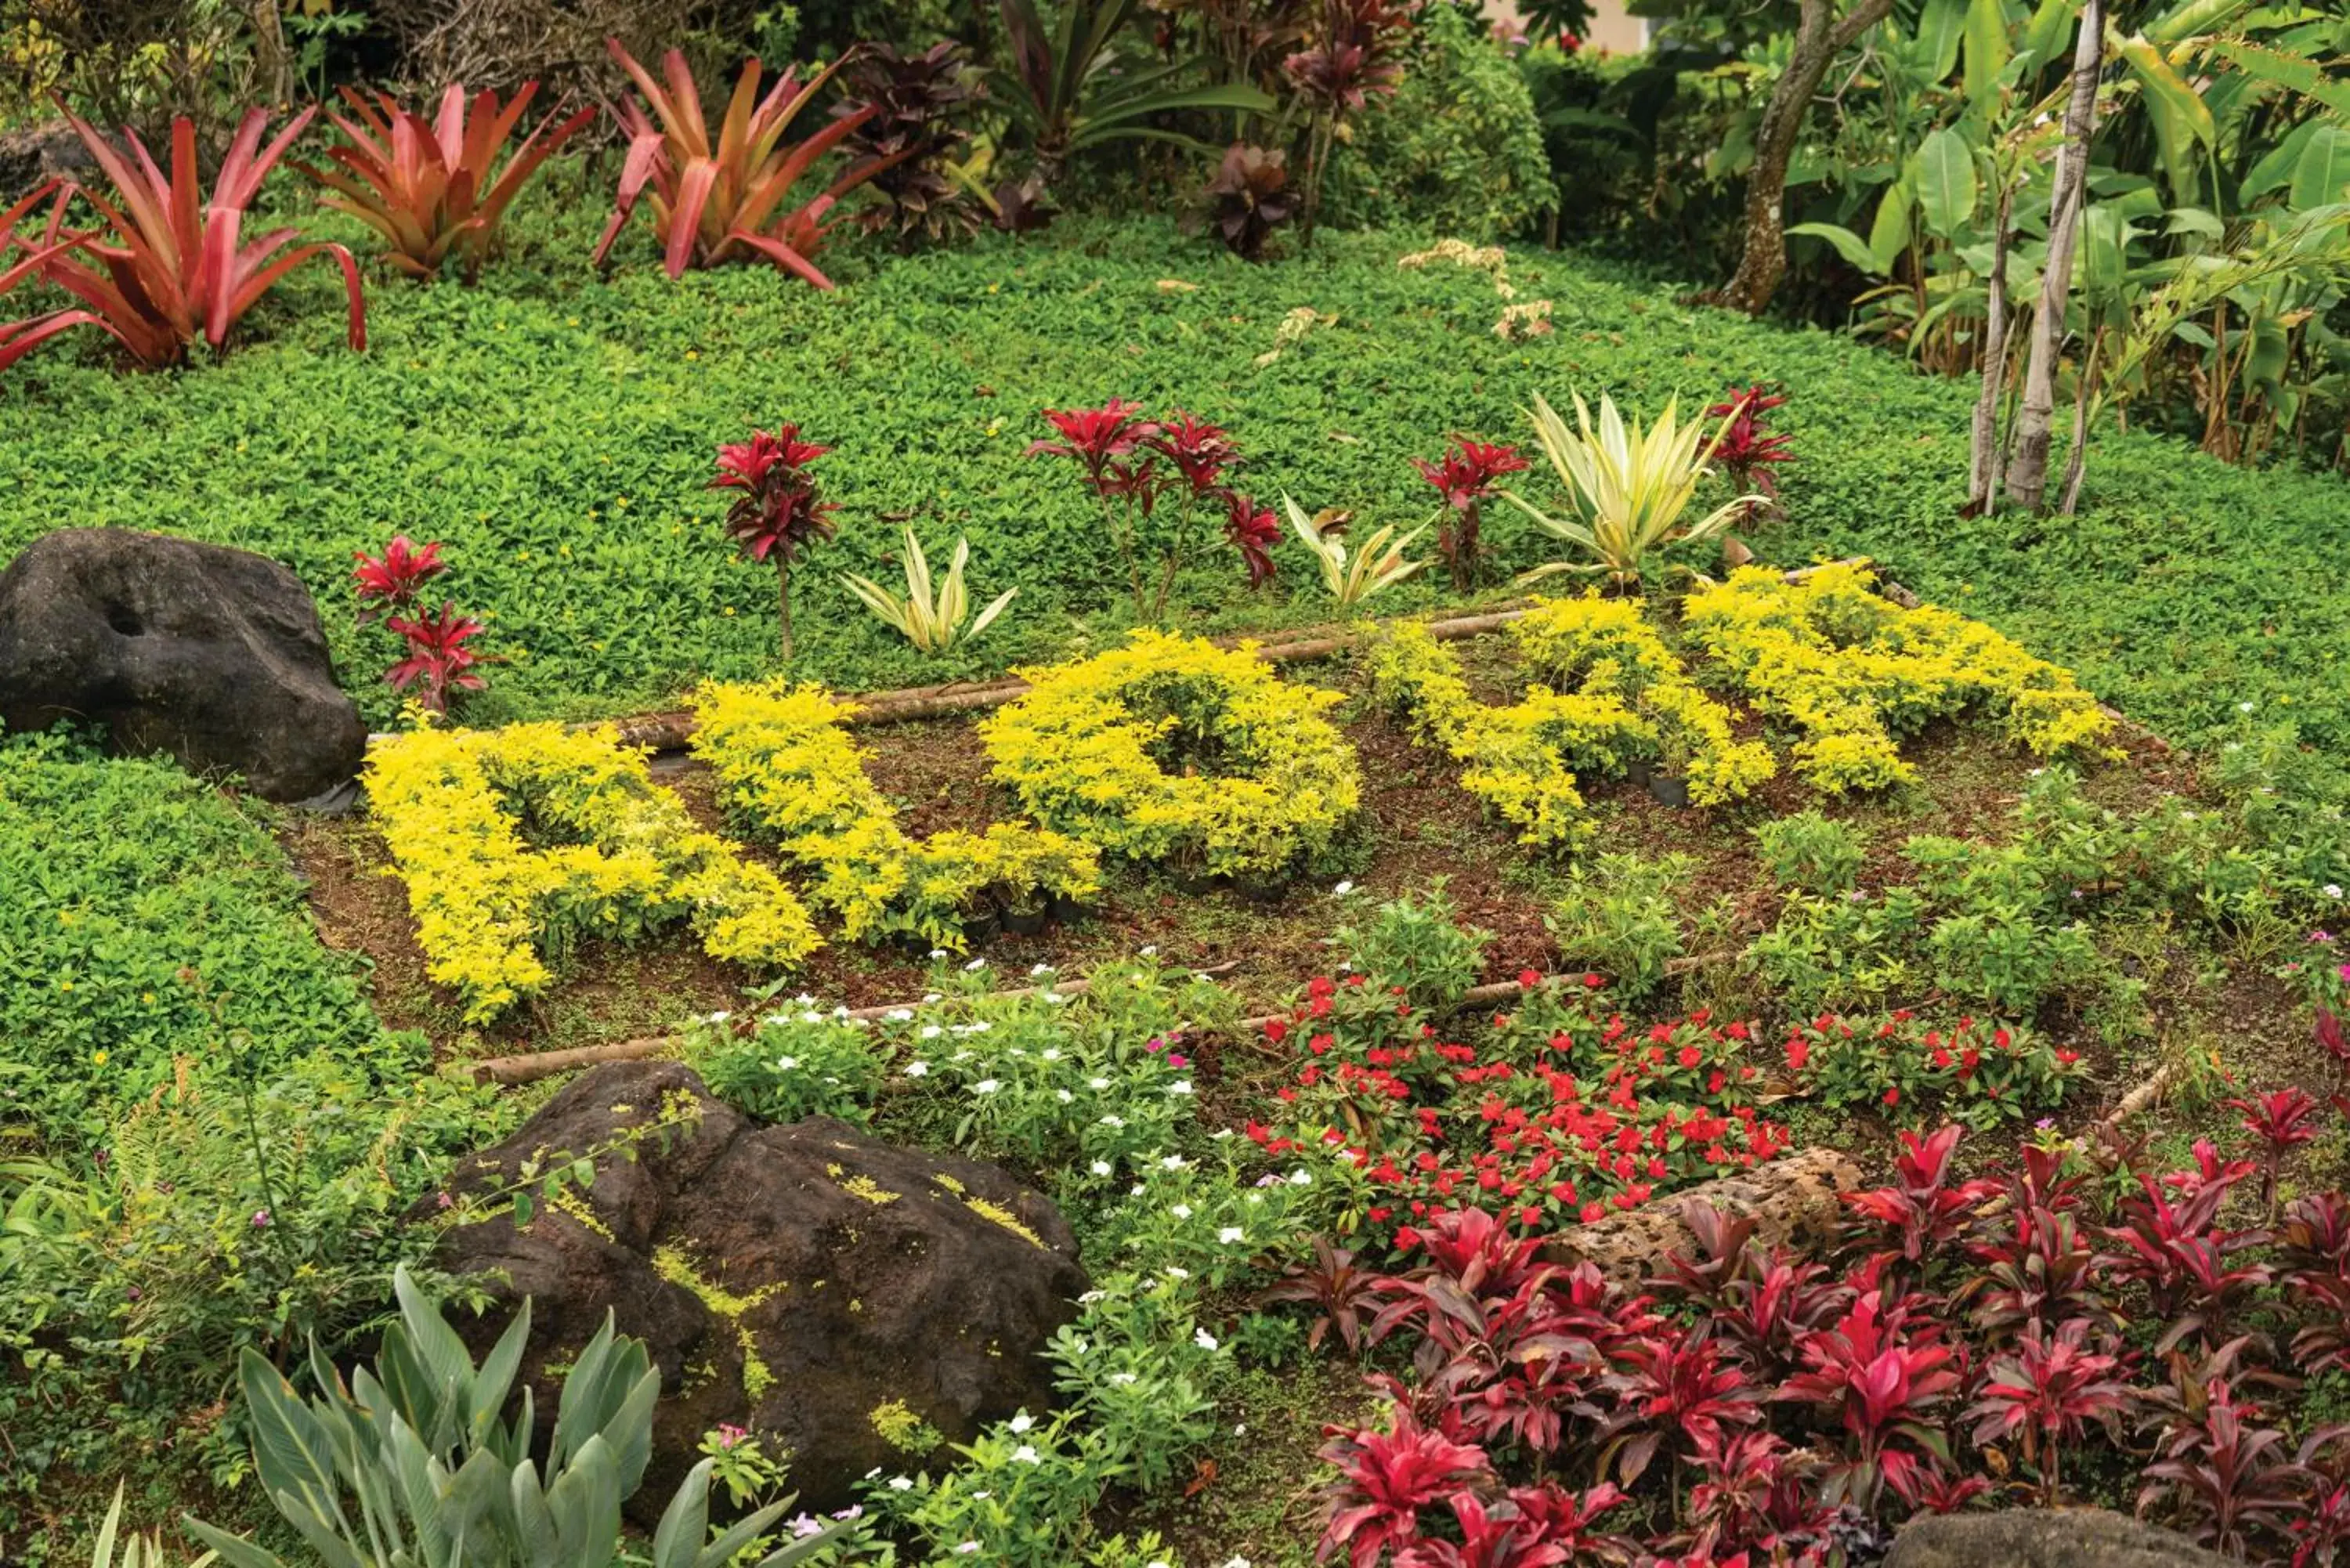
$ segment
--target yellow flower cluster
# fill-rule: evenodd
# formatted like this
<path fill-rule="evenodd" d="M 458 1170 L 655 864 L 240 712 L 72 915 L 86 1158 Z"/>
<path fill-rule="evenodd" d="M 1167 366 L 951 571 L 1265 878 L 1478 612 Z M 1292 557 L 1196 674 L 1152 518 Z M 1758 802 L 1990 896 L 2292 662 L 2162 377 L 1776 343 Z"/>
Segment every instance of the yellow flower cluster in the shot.
<path fill-rule="evenodd" d="M 807 896 L 839 917 L 849 940 L 867 940 L 903 933 L 958 952 L 965 947 L 964 924 L 991 899 L 1011 906 L 1035 905 L 1050 897 L 1083 898 L 1098 888 L 1098 855 L 1091 846 L 1059 834 L 1024 825 L 996 824 L 981 836 L 952 829 L 917 842 L 899 826 L 894 808 L 865 772 L 863 756 L 843 724 L 853 710 L 814 686 L 776 683 L 706 685 L 696 695 L 694 751 L 720 777 L 728 810 L 815 877 Z"/>
<path fill-rule="evenodd" d="M 1621 774 L 1629 762 L 1655 763 L 1687 780 L 1692 803 L 1711 805 L 1742 796 L 1775 771 L 1766 745 L 1735 740 L 1728 711 L 1689 681 L 1682 666 L 1631 603 L 1591 597 L 1544 601 L 1511 628 L 1526 667 L 1543 679 L 1514 706 L 1487 707 L 1471 694 L 1457 658 L 1418 624 L 1398 623 L 1370 643 L 1367 660 L 1374 694 L 1408 716 L 1419 740 L 1442 746 L 1462 763 L 1461 784 L 1519 830 L 1523 844 L 1573 847 L 1588 833 L 1577 774 Z"/>
<path fill-rule="evenodd" d="M 1035 688 L 981 726 L 995 772 L 1040 821 L 1133 860 L 1168 860 L 1206 874 L 1277 874 L 1327 848 L 1357 810 L 1361 783 L 1355 755 L 1341 733 L 1322 715 L 1344 700 L 1338 693 L 1284 683 L 1245 646 L 1227 652 L 1206 641 L 1139 629 L 1128 646 L 1074 664 L 1022 671 Z"/>
<path fill-rule="evenodd" d="M 1875 789 L 1916 778 L 1915 767 L 1899 757 L 1897 737 L 1915 732 L 1933 719 L 1976 711 L 1994 719 L 2006 737 L 2043 756 L 2086 748 L 2110 732 L 2111 722 L 2068 671 L 2034 657 L 1985 625 L 1936 606 L 1902 609 L 1873 592 L 1874 575 L 1864 567 L 1836 563 L 1790 585 L 1778 572 L 1742 567 L 1727 583 L 1704 588 L 1686 600 L 1683 618 L 1693 637 L 1731 671 L 1755 705 L 1794 721 L 1808 735 L 1795 749 L 1798 769 L 1814 786 L 1832 792 Z"/>
<path fill-rule="evenodd" d="M 371 747 L 365 774 L 370 809 L 406 886 L 432 978 L 463 994 L 468 1021 L 483 1021 L 546 984 L 582 936 L 625 940 L 687 917 L 712 957 L 760 968 L 789 967 L 821 945 L 806 909 L 767 868 L 743 859 L 735 846 L 698 827 L 676 795 L 650 782 L 642 750 L 621 745 L 609 726 L 578 731 L 554 722 L 481 732 L 425 727 Z"/>

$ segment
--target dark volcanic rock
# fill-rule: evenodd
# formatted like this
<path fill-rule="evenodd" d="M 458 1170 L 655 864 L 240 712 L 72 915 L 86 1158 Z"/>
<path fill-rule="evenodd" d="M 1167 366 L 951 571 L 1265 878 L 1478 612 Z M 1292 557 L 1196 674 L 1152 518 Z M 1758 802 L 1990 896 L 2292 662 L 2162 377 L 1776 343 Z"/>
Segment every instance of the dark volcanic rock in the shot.
<path fill-rule="evenodd" d="M 534 1334 L 524 1368 L 550 1419 L 558 1386 L 544 1369 L 569 1359 L 613 1309 L 620 1331 L 643 1338 L 663 1380 L 651 1464 L 635 1506 L 658 1511 L 692 1461 L 702 1432 L 729 1422 L 769 1437 L 769 1452 L 787 1451 L 800 1508 L 822 1511 L 854 1501 L 856 1482 L 876 1466 L 899 1469 L 946 1459 L 936 1439 L 969 1442 L 983 1425 L 1025 1409 L 1041 1415 L 1055 1397 L 1048 1366 L 1038 1354 L 1087 1286 L 1069 1227 L 1051 1204 L 991 1165 L 880 1144 L 829 1117 L 762 1127 L 706 1096 L 696 1075 L 675 1063 L 642 1062 L 600 1065 L 568 1086 L 505 1142 L 463 1161 L 453 1187 L 475 1191 L 609 1143 L 628 1127 L 647 1126 L 681 1097 L 699 1106 L 701 1119 L 637 1145 L 638 1159 L 601 1158 L 595 1181 L 516 1231 L 509 1213 L 450 1232 L 440 1261 L 455 1272 L 502 1271 L 506 1298 L 532 1297 Z M 479 1353 L 504 1324 L 502 1311 L 465 1326 Z"/>
<path fill-rule="evenodd" d="M 2180 1536 L 2100 1509 L 2054 1511 L 2027 1510 L 1920 1518 L 1902 1528 L 1886 1562 L 1886 1568 L 2224 1568 L 2229 1560 L 2198 1547 Z"/>
<path fill-rule="evenodd" d="M 33 542 L 0 575 L 0 726 L 34 731 L 73 720 L 98 726 L 118 753 L 172 754 L 192 770 L 237 772 L 261 796 L 286 802 L 317 796 L 351 779 L 361 762 L 367 732 L 356 708 L 337 686 L 316 607 L 299 580 L 283 566 L 245 551 L 127 530 L 65 528 Z"/>

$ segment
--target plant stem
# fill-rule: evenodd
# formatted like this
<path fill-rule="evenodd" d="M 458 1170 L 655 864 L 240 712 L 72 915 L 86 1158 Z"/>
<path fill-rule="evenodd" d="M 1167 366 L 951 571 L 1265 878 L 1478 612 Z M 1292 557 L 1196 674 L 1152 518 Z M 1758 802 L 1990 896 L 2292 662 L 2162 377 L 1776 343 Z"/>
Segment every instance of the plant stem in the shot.
<path fill-rule="evenodd" d="M 788 668 L 794 658 L 795 649 L 789 588 L 789 562 L 779 560 L 778 566 L 780 648 L 782 662 Z"/>

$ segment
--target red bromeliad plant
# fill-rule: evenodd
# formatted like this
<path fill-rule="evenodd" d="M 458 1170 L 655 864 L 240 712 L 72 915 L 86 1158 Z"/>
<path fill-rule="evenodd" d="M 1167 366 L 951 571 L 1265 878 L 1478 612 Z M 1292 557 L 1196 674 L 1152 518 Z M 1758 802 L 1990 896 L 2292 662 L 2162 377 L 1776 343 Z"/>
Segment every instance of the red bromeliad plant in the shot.
<path fill-rule="evenodd" d="M 763 98 L 759 61 L 746 60 L 717 133 L 713 137 L 684 54 L 672 48 L 662 59 L 663 81 L 658 81 L 614 39 L 607 47 L 644 98 L 623 98 L 617 111 L 630 139 L 622 168 L 615 210 L 593 255 L 599 267 L 649 185 L 666 270 L 673 280 L 690 267 L 712 267 L 760 255 L 822 289 L 833 285 L 811 260 L 830 225 L 821 222 L 841 196 L 880 171 L 921 153 L 919 141 L 853 163 L 821 193 L 777 216 L 795 186 L 815 163 L 879 111 L 872 102 L 834 119 L 795 145 L 785 145 L 784 135 L 840 67 L 838 60 L 803 83 L 787 68 Z"/>
<path fill-rule="evenodd" d="M 1222 510 L 1223 536 L 1243 556 L 1253 588 L 1274 575 L 1269 546 L 1281 534 L 1274 514 L 1229 485 L 1228 475 L 1242 461 L 1238 446 L 1223 429 L 1180 410 L 1162 421 L 1141 416 L 1140 404 L 1115 398 L 1096 410 L 1044 410 L 1060 439 L 1038 439 L 1026 453 L 1072 459 L 1082 467 L 1127 570 L 1137 620 L 1149 622 L 1163 615 L 1178 576 L 1202 542 L 1195 526 L 1203 508 L 1210 518 Z M 1180 502 L 1159 535 L 1155 589 L 1149 586 L 1144 532 L 1162 513 L 1161 502 L 1171 493 Z"/>
<path fill-rule="evenodd" d="M 437 614 L 390 618 L 385 625 L 406 640 L 407 656 L 387 670 L 386 679 L 396 691 L 416 686 L 420 701 L 430 710 L 445 712 L 452 691 L 483 690 L 487 682 L 474 667 L 489 660 L 466 645 L 487 629 L 484 621 L 457 614 L 452 605 L 444 603 Z"/>
<path fill-rule="evenodd" d="M 1976 1420 L 1972 1439 L 1979 1447 L 1995 1439 L 2021 1437 L 2023 1462 L 2036 1466 L 2042 1478 L 2043 1506 L 2055 1507 L 2061 1493 L 2062 1449 L 2079 1443 L 2086 1426 L 2094 1422 L 2116 1436 L 2119 1423 L 2135 1400 L 2118 1357 L 2090 1348 L 2087 1337 L 2092 1326 L 2086 1319 L 2074 1319 L 2044 1336 L 2035 1325 L 2020 1343 L 2014 1355 L 1993 1363 L 1980 1398 L 1967 1413 Z"/>
<path fill-rule="evenodd" d="M 62 222 L 68 196 L 60 192 L 42 237 L 37 242 L 17 234 L 16 225 L 52 193 L 59 193 L 61 182 L 52 179 L 44 182 L 0 213 L 0 295 L 39 275 L 47 261 L 80 243 L 82 235 L 63 234 Z M 55 334 L 97 319 L 85 312 L 63 311 L 16 321 L 0 320 L 0 370 Z M 12 262 L 11 254 L 20 248 L 25 254 Z"/>
<path fill-rule="evenodd" d="M 463 85 L 451 84 L 431 122 L 384 92 L 369 97 L 348 85 L 339 89 L 353 116 L 328 115 L 350 142 L 327 152 L 342 171 L 296 165 L 331 192 L 321 203 L 359 219 L 385 237 L 390 265 L 418 277 L 436 277 L 451 254 L 459 257 L 466 283 L 473 282 L 514 198 L 551 154 L 595 117 L 592 107 L 563 118 L 560 104 L 507 155 L 508 143 L 538 88 L 536 81 L 525 83 L 503 107 L 495 91 L 485 89 L 469 102 Z"/>
<path fill-rule="evenodd" d="M 1447 508 L 1439 527 L 1438 545 L 1457 589 L 1467 591 L 1475 586 L 1480 562 L 1481 505 L 1500 476 L 1529 468 L 1528 462 L 1509 445 L 1478 442 L 1466 435 L 1452 435 L 1452 449 L 1435 463 L 1416 457 L 1412 461 L 1420 474 L 1440 491 Z"/>
<path fill-rule="evenodd" d="M 795 654 L 788 578 L 794 557 L 835 536 L 836 526 L 828 517 L 837 505 L 823 500 L 810 465 L 832 448 L 800 440 L 798 425 L 785 421 L 773 432 L 754 429 L 749 442 L 722 445 L 717 452 L 717 472 L 707 487 L 735 492 L 726 520 L 727 531 L 743 555 L 754 562 L 774 562 L 777 571 L 781 658 L 787 666 Z"/>
<path fill-rule="evenodd" d="M 2142 1515 L 2157 1501 L 2168 1501 L 2181 1516 L 2178 1521 L 2197 1542 L 2224 1554 L 2243 1559 L 2260 1538 L 2282 1536 L 2304 1508 L 2311 1474 L 2290 1456 L 2284 1431 L 2259 1425 L 2262 1413 L 2257 1406 L 2238 1401 L 2224 1377 L 2207 1383 L 2201 1412 L 2172 1418 L 2162 1428 L 2158 1459 L 2144 1469 L 2146 1482 L 2137 1505 Z"/>
<path fill-rule="evenodd" d="M 1776 501 L 1775 466 L 1794 461 L 1789 434 L 1767 431 L 1764 416 L 1788 400 L 1784 394 L 1767 393 L 1760 384 L 1733 391 L 1728 399 L 1706 409 L 1708 418 L 1727 421 L 1707 459 L 1721 465 L 1743 493 L 1756 493 Z"/>
<path fill-rule="evenodd" d="M 1251 589 L 1260 587 L 1275 576 L 1277 567 L 1269 551 L 1281 536 L 1281 526 L 1272 508 L 1258 505 L 1251 495 L 1229 490 L 1224 496 L 1227 514 L 1224 528 L 1225 538 L 1243 557 Z"/>
<path fill-rule="evenodd" d="M 139 362 L 152 369 L 180 364 L 199 339 L 223 352 L 236 324 L 285 274 L 314 256 L 330 257 L 342 270 L 348 306 L 348 342 L 355 350 L 366 348 L 364 304 L 357 263 L 343 245 L 319 242 L 287 250 L 298 231 L 283 227 L 248 238 L 243 234 L 245 213 L 267 176 L 317 112 L 305 109 L 264 148 L 266 111 L 255 109 L 244 116 L 207 198 L 202 192 L 193 122 L 183 117 L 174 120 L 168 176 L 131 132 L 127 155 L 79 119 L 66 117 L 114 186 L 113 201 L 81 191 L 113 231 L 111 242 L 91 235 L 47 251 L 38 275 L 78 299 L 82 306 L 0 330 L 0 369 L 47 338 L 76 325 L 96 325 L 113 337 Z"/>

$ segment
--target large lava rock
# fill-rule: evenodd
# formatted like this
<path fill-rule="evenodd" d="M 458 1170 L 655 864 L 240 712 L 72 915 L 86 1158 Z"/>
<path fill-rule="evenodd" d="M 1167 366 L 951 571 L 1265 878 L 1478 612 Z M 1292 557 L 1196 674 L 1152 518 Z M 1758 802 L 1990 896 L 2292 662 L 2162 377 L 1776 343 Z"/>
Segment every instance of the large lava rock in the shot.
<path fill-rule="evenodd" d="M 299 580 L 283 566 L 245 551 L 127 530 L 65 528 L 33 542 L 0 575 L 0 726 L 34 731 L 71 720 L 95 724 L 121 753 L 168 753 L 196 772 L 234 771 L 265 798 L 290 802 L 322 794 L 353 777 L 362 759 L 367 732 L 355 706 L 337 687 L 316 606 Z"/>
<path fill-rule="evenodd" d="M 620 1330 L 643 1339 L 663 1379 L 651 1464 L 635 1506 L 658 1511 L 691 1462 L 703 1432 L 728 1422 L 769 1437 L 768 1452 L 786 1451 L 800 1507 L 822 1511 L 847 1505 L 868 1471 L 944 1461 L 941 1440 L 969 1442 L 985 1424 L 1054 1402 L 1049 1366 L 1038 1355 L 1087 1286 L 1070 1229 L 1051 1203 L 988 1164 L 883 1145 L 829 1117 L 762 1127 L 707 1096 L 698 1077 L 675 1063 L 605 1064 L 570 1085 L 505 1142 L 466 1159 L 454 1180 L 458 1191 L 508 1182 L 656 1122 L 665 1106 L 691 1101 L 700 1119 L 636 1144 L 637 1159 L 600 1158 L 595 1180 L 516 1231 L 509 1213 L 451 1231 L 441 1260 L 454 1272 L 499 1271 L 503 1296 L 532 1298 L 534 1334 L 524 1367 L 550 1421 L 559 1384 L 545 1368 L 569 1361 L 613 1309 Z M 502 1311 L 466 1327 L 479 1354 L 504 1323 Z"/>
<path fill-rule="evenodd" d="M 2054 1511 L 2037 1510 L 1922 1517 L 1901 1529 L 1884 1568 L 2224 1568 L 2229 1560 L 2198 1547 L 2180 1536 L 2100 1509 Z"/>
<path fill-rule="evenodd" d="M 1544 1261 L 1570 1267 L 1588 1261 L 1617 1285 L 1635 1291 L 1661 1271 L 1671 1254 L 1694 1252 L 1697 1242 L 1685 1217 L 1694 1206 L 1711 1206 L 1727 1220 L 1753 1220 L 1757 1242 L 1800 1251 L 1820 1251 L 1830 1243 L 1843 1209 L 1839 1194 L 1862 1185 L 1862 1169 L 1847 1156 L 1833 1148 L 1816 1147 L 1760 1165 L 1748 1171 L 1697 1184 L 1627 1210 L 1613 1210 L 1597 1220 L 1560 1230 L 1543 1248 Z"/>

